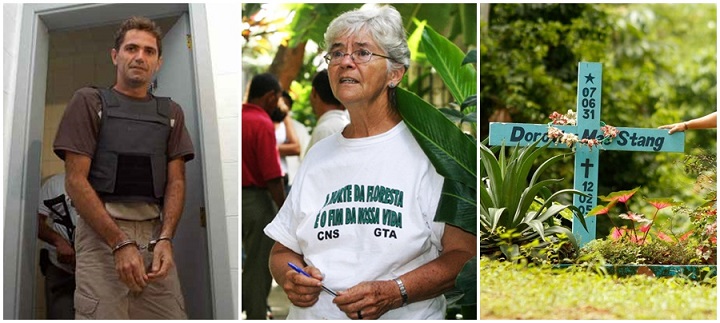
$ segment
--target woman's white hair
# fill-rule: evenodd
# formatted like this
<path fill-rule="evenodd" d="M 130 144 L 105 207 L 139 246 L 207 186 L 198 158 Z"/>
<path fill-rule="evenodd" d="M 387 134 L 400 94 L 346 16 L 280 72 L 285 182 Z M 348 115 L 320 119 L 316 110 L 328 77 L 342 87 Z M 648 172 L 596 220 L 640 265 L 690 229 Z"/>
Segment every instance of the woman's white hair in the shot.
<path fill-rule="evenodd" d="M 406 35 L 399 12 L 394 7 L 387 5 L 382 6 L 372 5 L 365 5 L 363 7 L 346 12 L 335 18 L 328 27 L 324 35 L 324 39 L 326 47 L 332 46 L 336 39 L 348 34 L 354 34 L 365 30 L 382 50 L 392 59 L 388 61 L 388 67 L 390 71 L 399 69 L 404 66 L 405 70 L 409 69 L 410 56 L 410 52 L 407 44 Z"/>

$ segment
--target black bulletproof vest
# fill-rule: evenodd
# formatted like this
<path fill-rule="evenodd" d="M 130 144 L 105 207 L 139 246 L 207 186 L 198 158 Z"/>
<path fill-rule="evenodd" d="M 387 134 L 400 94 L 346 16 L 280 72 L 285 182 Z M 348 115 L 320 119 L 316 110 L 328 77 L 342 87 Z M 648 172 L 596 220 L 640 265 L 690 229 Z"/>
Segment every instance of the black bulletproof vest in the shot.
<path fill-rule="evenodd" d="M 88 177 L 89 182 L 104 202 L 138 202 L 142 201 L 162 204 L 165 189 L 167 165 L 167 143 L 171 129 L 169 106 L 169 98 L 153 96 L 151 100 L 143 102 L 134 101 L 118 95 L 109 89 L 98 88 L 102 99 L 101 123 L 95 152 Z"/>

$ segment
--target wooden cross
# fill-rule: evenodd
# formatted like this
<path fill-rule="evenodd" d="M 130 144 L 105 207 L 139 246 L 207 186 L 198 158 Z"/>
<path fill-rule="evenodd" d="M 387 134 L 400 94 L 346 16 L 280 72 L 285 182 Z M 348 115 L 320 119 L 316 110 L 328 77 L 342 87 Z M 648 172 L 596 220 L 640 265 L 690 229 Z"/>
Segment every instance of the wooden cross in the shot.
<path fill-rule="evenodd" d="M 593 147 L 576 144 L 575 157 L 575 164 L 574 189 L 586 193 L 589 197 L 574 195 L 573 204 L 581 210 L 583 217 L 597 205 L 597 184 L 599 161 L 599 150 L 643 151 L 650 152 L 684 152 L 684 132 L 669 135 L 667 130 L 659 129 L 617 127 L 618 135 L 611 143 Z M 603 138 L 603 133 L 600 128 L 602 77 L 602 64 L 593 62 L 580 62 L 578 71 L 577 110 L 577 126 L 554 126 L 566 133 L 574 133 L 581 139 Z M 547 134 L 548 124 L 490 123 L 489 140 L 489 145 L 528 146 L 540 138 L 545 144 L 550 140 Z M 577 218 L 573 217 L 572 231 L 580 247 L 595 238 L 596 232 L 596 217 L 586 218 L 587 232 L 581 225 Z M 549 144 L 550 148 L 570 148 L 565 144 Z"/>

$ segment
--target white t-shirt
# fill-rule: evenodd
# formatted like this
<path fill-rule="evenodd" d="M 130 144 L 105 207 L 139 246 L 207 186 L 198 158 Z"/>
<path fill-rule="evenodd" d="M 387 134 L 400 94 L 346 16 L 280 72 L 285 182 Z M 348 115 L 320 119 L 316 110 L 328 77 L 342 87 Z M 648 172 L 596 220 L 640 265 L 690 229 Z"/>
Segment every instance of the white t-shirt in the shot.
<path fill-rule="evenodd" d="M 49 226 L 66 240 L 70 242 L 74 241 L 74 229 L 78 215 L 75 209 L 71 204 L 71 201 L 64 188 L 65 176 L 64 172 L 53 176 L 44 183 L 40 192 L 40 199 L 37 213 L 47 216 L 47 222 Z M 54 265 L 69 273 L 74 273 L 74 269 L 71 265 L 60 263 L 57 259 L 57 253 L 56 249 L 53 245 L 43 242 L 44 248 L 48 249 L 50 260 Z M 45 204 L 50 204 L 50 208 Z"/>
<path fill-rule="evenodd" d="M 278 145 L 286 142 L 287 138 L 287 130 L 285 126 L 285 123 L 281 121 L 281 122 L 274 124 L 276 125 L 275 129 L 276 141 Z M 286 160 L 286 156 L 281 155 L 280 158 L 281 164 L 281 168 L 283 175 L 288 174 L 288 165 Z"/>
<path fill-rule="evenodd" d="M 305 262 L 318 268 L 324 275 L 324 285 L 337 291 L 345 290 L 364 281 L 387 280 L 394 279 L 423 265 L 438 257 L 442 248 L 441 241 L 445 224 L 433 221 L 442 189 L 443 178 L 438 174 L 403 122 L 396 126 L 386 133 L 366 138 L 348 139 L 337 133 L 318 143 L 306 156 L 301 166 L 292 190 L 277 216 L 264 230 L 267 235 L 304 257 Z M 381 319 L 444 319 L 446 304 L 444 295 L 389 311 Z M 308 308 L 291 307 L 287 319 L 348 319 L 332 301 L 332 296 L 322 291 L 318 303 Z"/>
<path fill-rule="evenodd" d="M 316 126 L 313 130 L 310 142 L 307 147 L 307 152 L 317 142 L 335 133 L 342 131 L 346 125 L 350 123 L 348 112 L 345 110 L 329 110 L 321 115 L 317 122 Z"/>

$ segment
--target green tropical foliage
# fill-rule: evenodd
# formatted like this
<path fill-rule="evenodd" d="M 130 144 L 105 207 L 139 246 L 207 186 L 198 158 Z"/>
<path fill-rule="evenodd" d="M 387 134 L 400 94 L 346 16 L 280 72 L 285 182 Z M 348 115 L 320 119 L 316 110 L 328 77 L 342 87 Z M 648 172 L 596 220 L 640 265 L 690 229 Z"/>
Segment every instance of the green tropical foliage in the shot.
<path fill-rule="evenodd" d="M 440 175 L 445 179 L 435 220 L 451 224 L 476 235 L 477 221 L 477 143 L 475 138 L 466 134 L 436 108 L 411 92 L 398 87 L 397 94 L 398 108 L 407 126 Z M 428 60 L 444 67 L 436 68 L 446 84 L 454 84 L 451 87 L 456 100 L 461 102 L 476 94 L 476 85 L 467 86 L 466 84 L 476 84 L 476 72 L 471 66 L 463 65 L 465 56 L 460 49 L 444 37 L 439 35 L 430 27 L 424 26 L 421 44 L 426 50 Z M 463 293 L 463 297 L 457 302 L 461 305 L 476 305 L 477 277 L 477 258 L 472 258 L 464 267 L 456 280 L 456 285 Z M 433 56 L 445 56 L 441 58 Z"/>
<path fill-rule="evenodd" d="M 506 158 L 505 145 L 499 147 L 498 157 L 484 143 L 480 144 L 481 161 L 480 210 L 480 249 L 482 255 L 494 256 L 499 251 L 509 260 L 515 259 L 520 253 L 520 248 L 539 239 L 547 243 L 551 242 L 550 237 L 562 234 L 577 248 L 577 243 L 571 231 L 555 223 L 555 216 L 566 209 L 572 210 L 584 227 L 585 222 L 581 211 L 575 206 L 555 203 L 560 196 L 576 194 L 586 196 L 586 194 L 573 189 L 561 189 L 550 195 L 546 193 L 551 185 L 559 183 L 560 179 L 541 179 L 541 175 L 552 166 L 569 154 L 554 156 L 544 161 L 535 171 L 531 173 L 533 165 L 547 146 L 538 146 L 539 140 L 529 146 L 514 149 L 508 158 Z M 536 211 L 530 207 L 535 203 L 542 205 Z"/>
<path fill-rule="evenodd" d="M 717 31 L 716 4 L 491 4 L 486 7 L 489 19 L 481 21 L 480 44 L 480 139 L 487 137 L 489 117 L 507 116 L 514 122 L 546 124 L 552 111 L 564 112 L 576 107 L 577 67 L 579 61 L 594 61 L 603 63 L 602 120 L 610 125 L 655 128 L 661 125 L 699 117 L 716 110 L 717 92 Z M 688 203 L 702 204 L 701 196 L 692 190 L 694 178 L 685 174 L 682 168 L 683 154 L 612 151 L 604 151 L 600 155 L 598 194 L 641 186 L 644 196 L 665 196 Z M 686 132 L 685 154 L 696 155 L 702 148 L 716 153 L 716 130 L 698 130 Z M 573 163 L 566 163 L 549 170 L 553 177 L 565 179 L 562 187 L 572 187 Z M 601 218 L 598 223 L 598 235 L 607 235 L 611 225 Z M 546 152 L 548 157 L 556 152 Z"/>
<path fill-rule="evenodd" d="M 414 32 L 415 28 L 414 20 L 424 21 L 429 25 L 444 31 L 448 39 L 455 40 L 466 45 L 476 44 L 477 29 L 476 4 L 468 3 L 450 3 L 446 4 L 430 3 L 392 3 L 391 5 L 397 9 L 403 19 L 404 27 L 408 33 Z M 324 42 L 324 34 L 330 22 L 339 15 L 344 12 L 361 7 L 363 3 L 328 4 L 324 3 L 300 3 L 286 5 L 289 10 L 296 12 L 291 24 L 286 29 L 292 32 L 290 47 L 302 41 L 309 39 L 322 46 Z"/>
<path fill-rule="evenodd" d="M 409 76 L 403 79 L 401 86 L 427 100 L 431 97 L 432 71 L 419 41 L 424 25 L 431 26 L 440 34 L 464 49 L 476 46 L 477 38 L 477 4 L 471 3 L 391 3 L 401 14 L 406 32 L 417 37 L 409 37 L 408 42 L 411 51 L 412 67 L 421 67 L 412 71 Z M 293 20 L 286 26 L 278 23 L 264 29 L 258 34 L 267 37 L 278 31 L 289 32 L 290 36 L 286 41 L 291 47 L 303 41 L 311 41 L 317 46 L 307 45 L 303 66 L 291 87 L 291 95 L 297 99 L 293 107 L 293 117 L 310 129 L 314 128 L 316 120 L 308 100 L 303 98 L 301 93 L 294 90 L 309 88 L 312 79 L 319 67 L 323 50 L 324 34 L 330 22 L 342 12 L 361 7 L 364 3 L 289 3 L 281 5 L 288 11 Z M 475 127 L 467 124 L 476 122 L 472 112 L 475 108 L 471 107 L 465 115 L 459 115 L 458 109 L 442 109 L 448 113 L 453 113 L 456 121 L 465 123 L 464 129 L 472 132 Z M 270 47 L 270 42 L 260 42 L 264 48 L 251 48 L 243 47 L 243 56 L 273 55 L 275 48 Z M 243 19 L 258 13 L 262 4 L 243 3 Z M 244 65 L 243 69 L 259 73 L 268 69 L 265 65 L 253 67 Z M 442 104 L 441 108 L 449 108 Z M 477 93 L 476 88 L 473 93 Z"/>

